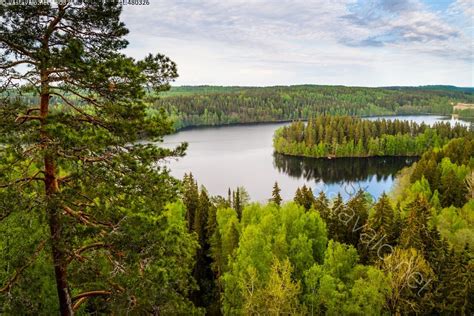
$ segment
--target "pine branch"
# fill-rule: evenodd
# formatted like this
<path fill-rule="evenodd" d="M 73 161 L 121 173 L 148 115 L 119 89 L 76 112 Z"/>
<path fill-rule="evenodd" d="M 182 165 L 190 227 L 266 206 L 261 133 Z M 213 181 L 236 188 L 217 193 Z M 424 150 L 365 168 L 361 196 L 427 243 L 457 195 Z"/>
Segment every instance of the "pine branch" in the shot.
<path fill-rule="evenodd" d="M 76 111 L 84 116 L 87 121 L 95 125 L 97 125 L 104 128 L 108 130 L 108 127 L 103 123 L 99 120 L 93 116 L 87 113 L 80 109 L 71 102 L 64 96 L 62 94 L 55 92 L 51 92 L 50 95 L 55 95 L 61 98 L 65 103 L 71 107 Z"/>
<path fill-rule="evenodd" d="M 23 272 L 25 270 L 32 264 L 33 264 L 36 259 L 43 249 L 46 244 L 46 240 L 44 240 L 40 242 L 40 243 L 37 247 L 31 258 L 29 260 L 25 265 L 16 270 L 14 274 L 5 285 L 1 288 L 0 289 L 0 293 L 3 293 L 9 291 L 14 284 L 16 282 Z"/>
<path fill-rule="evenodd" d="M 69 258 L 67 261 L 68 264 L 74 260 L 74 258 L 79 258 L 83 259 L 84 258 L 80 255 L 83 253 L 89 250 L 93 249 L 108 248 L 109 246 L 103 242 L 96 242 L 98 243 L 93 243 L 82 247 L 73 252 L 73 253 Z"/>
<path fill-rule="evenodd" d="M 113 225 L 110 223 L 106 223 L 98 222 L 91 220 L 89 215 L 84 213 L 80 211 L 76 211 L 69 207 L 64 205 L 62 208 L 66 213 L 67 214 L 75 218 L 85 225 L 97 228 L 102 227 L 113 228 Z"/>
<path fill-rule="evenodd" d="M 1 65 L 0 64 L 0 69 L 8 69 L 16 66 L 22 64 L 26 64 L 37 65 L 37 63 L 31 60 L 16 60 L 18 61 L 11 62 L 7 64 Z"/>
<path fill-rule="evenodd" d="M 73 306 L 73 310 L 76 311 L 88 298 L 96 296 L 107 296 L 111 295 L 112 292 L 107 290 L 97 290 L 95 291 L 91 291 L 82 293 L 72 298 L 72 301 L 76 303 Z"/>
<path fill-rule="evenodd" d="M 36 176 L 42 171 L 38 171 L 36 174 L 30 177 L 29 177 L 18 179 L 10 183 L 0 185 L 0 188 L 4 188 L 9 187 L 16 184 L 24 182 L 27 182 L 23 184 L 27 184 L 33 181 L 44 181 L 44 178 L 38 177 Z"/>
<path fill-rule="evenodd" d="M 40 116 L 28 115 L 20 115 L 16 118 L 15 122 L 19 123 L 20 126 L 22 124 L 29 120 L 35 120 L 42 121 L 43 119 L 44 118 Z"/>

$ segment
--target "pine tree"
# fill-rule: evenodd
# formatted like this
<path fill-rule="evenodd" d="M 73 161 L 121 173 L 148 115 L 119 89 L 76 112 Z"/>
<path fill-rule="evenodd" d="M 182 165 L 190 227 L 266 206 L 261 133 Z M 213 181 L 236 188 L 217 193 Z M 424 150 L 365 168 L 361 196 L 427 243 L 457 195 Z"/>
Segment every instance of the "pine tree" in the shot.
<path fill-rule="evenodd" d="M 270 201 L 273 202 L 278 205 L 281 205 L 282 199 L 280 195 L 281 190 L 279 187 L 277 182 L 276 181 L 273 187 L 272 194 L 272 199 L 271 197 Z"/>
<path fill-rule="evenodd" d="M 20 271 L 28 273 L 28 267 L 42 262 L 45 271 L 55 270 L 51 279 L 56 283 L 58 302 L 51 314 L 71 315 L 91 300 L 105 304 L 111 313 L 128 308 L 130 313 L 141 313 L 158 307 L 165 314 L 171 304 L 177 312 L 189 306 L 185 296 L 189 289 L 190 255 L 194 251 L 195 243 L 182 227 L 181 207 L 177 204 L 166 210 L 166 205 L 177 197 L 178 182 L 155 163 L 162 158 L 183 155 L 185 147 L 181 146 L 175 150 L 159 148 L 155 145 L 136 143 L 143 136 L 158 141 L 163 135 L 172 131 L 172 125 L 162 110 L 148 116 L 147 103 L 153 103 L 157 92 L 165 90 L 177 75 L 176 65 L 164 55 L 150 55 L 138 61 L 121 53 L 128 43 L 124 36 L 129 32 L 120 20 L 122 6 L 115 1 L 85 1 L 77 8 L 71 1 L 53 5 L 0 5 L 0 75 L 1 79 L 0 156 L 0 201 L 11 201 L 7 209 L 12 218 L 28 209 L 30 221 L 39 223 L 25 237 L 40 235 L 36 251 L 18 252 L 19 258 L 30 257 L 31 263 L 21 267 L 11 263 L 21 264 L 24 260 L 9 260 L 7 272 Z M 19 292 L 15 299 L 34 300 L 41 291 L 34 290 Z M 159 270 L 170 276 L 166 284 L 159 284 L 159 276 L 149 272 Z M 13 275 L 6 288 L 29 280 Z M 155 261 L 167 253 L 168 261 Z M 173 264 L 179 258 L 180 265 Z M 40 311 L 27 310 L 34 314 Z"/>

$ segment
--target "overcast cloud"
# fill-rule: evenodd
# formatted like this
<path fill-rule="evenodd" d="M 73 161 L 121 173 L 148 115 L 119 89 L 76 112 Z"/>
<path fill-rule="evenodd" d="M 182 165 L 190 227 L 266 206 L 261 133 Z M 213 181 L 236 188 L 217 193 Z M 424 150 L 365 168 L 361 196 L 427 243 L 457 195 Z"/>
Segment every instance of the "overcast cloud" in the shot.
<path fill-rule="evenodd" d="M 331 0 L 297 1 L 277 0 L 241 1 L 237 0 L 213 1 L 150 0 L 150 6 L 127 6 L 124 10 L 125 22 L 130 30 L 128 53 L 138 58 L 150 52 L 163 52 L 177 62 L 180 76 L 176 85 L 198 85 L 205 84 L 228 85 L 284 85 L 308 83 L 317 84 L 337 84 L 367 86 L 445 84 L 473 86 L 473 56 L 474 12 L 472 0 L 435 0 L 431 1 L 411 0 Z"/>

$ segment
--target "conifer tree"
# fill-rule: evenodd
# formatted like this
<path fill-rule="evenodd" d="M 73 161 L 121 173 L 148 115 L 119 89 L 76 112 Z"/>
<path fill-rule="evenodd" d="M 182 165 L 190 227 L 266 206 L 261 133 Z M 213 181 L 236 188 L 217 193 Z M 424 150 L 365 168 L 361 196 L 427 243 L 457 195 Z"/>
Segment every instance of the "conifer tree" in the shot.
<path fill-rule="evenodd" d="M 457 207 L 462 207 L 466 201 L 467 192 L 467 187 L 463 179 L 459 179 L 454 170 L 450 168 L 446 174 L 441 177 L 440 193 L 441 197 L 441 204 L 444 208 L 453 205 Z"/>
<path fill-rule="evenodd" d="M 407 218 L 405 219 L 400 238 L 400 246 L 404 248 L 412 248 L 416 249 L 421 253 L 425 255 L 428 247 L 433 243 L 431 230 L 428 225 L 428 223 L 431 217 L 431 207 L 429 203 L 423 195 L 420 193 L 414 201 L 407 205 Z"/>
<path fill-rule="evenodd" d="M 367 254 L 367 260 L 372 263 L 384 258 L 382 257 L 391 249 L 388 247 L 382 247 L 382 245 L 386 244 L 393 248 L 396 243 L 395 220 L 395 214 L 388 197 L 384 192 L 374 206 L 372 215 L 369 219 L 362 235 L 361 238 L 364 239 L 360 244 L 363 249 L 359 248 L 363 254 Z"/>
<path fill-rule="evenodd" d="M 315 210 L 319 213 L 322 219 L 323 219 L 327 224 L 329 219 L 330 215 L 329 201 L 323 191 L 320 191 L 319 195 L 318 196 L 315 200 L 314 206 Z"/>
<path fill-rule="evenodd" d="M 342 220 L 345 226 L 345 230 L 344 243 L 351 244 L 357 249 L 363 228 L 366 224 L 368 216 L 368 205 L 366 196 L 364 191 L 359 190 L 356 195 L 351 198 L 346 204 L 346 212 L 345 216 L 341 216 L 341 220 Z"/>
<path fill-rule="evenodd" d="M 51 314 L 71 315 L 92 301 L 105 305 L 105 311 L 112 314 L 125 307 L 136 314 L 156 309 L 166 313 L 171 305 L 177 311 L 190 307 L 185 297 L 189 287 L 189 255 L 194 252 L 195 242 L 182 228 L 181 205 L 165 206 L 177 196 L 177 181 L 155 162 L 169 156 L 182 156 L 185 146 L 172 150 L 136 142 L 142 137 L 160 141 L 162 135 L 171 132 L 172 126 L 162 110 L 147 114 L 147 103 L 153 102 L 157 92 L 165 90 L 177 75 L 176 64 L 161 54 L 149 55 L 142 60 L 131 59 L 121 52 L 128 44 L 124 36 L 129 32 L 120 20 L 122 6 L 116 2 L 86 0 L 78 7 L 70 1 L 58 4 L 24 5 L 0 5 L 0 112 L 0 169 L 0 200 L 10 202 L 1 217 L 16 217 L 28 213 L 28 221 L 36 223 L 24 238 L 39 237 L 31 241 L 37 247 L 21 249 L 26 243 L 18 244 L 16 256 L 23 259 L 0 263 L 10 276 L 1 280 L 0 295 L 9 299 L 36 299 L 41 292 L 21 287 L 29 270 L 43 267 L 44 271 L 54 270 L 52 278 L 56 284 L 58 305 L 49 306 Z M 160 275 L 150 273 L 159 270 L 170 276 L 167 282 L 160 281 Z M 16 296 L 7 295 L 16 285 L 19 291 Z M 39 286 L 50 286 L 48 281 Z M 168 260 L 162 260 L 164 252 Z M 26 313 L 38 313 L 29 309 Z"/>
<path fill-rule="evenodd" d="M 198 211 L 199 207 L 199 193 L 197 181 L 194 180 L 192 173 L 188 174 L 190 175 L 185 174 L 183 178 L 183 201 L 186 207 L 186 217 L 188 224 L 188 229 L 191 233 L 191 231 L 195 231 L 195 223 L 196 215 Z"/>
<path fill-rule="evenodd" d="M 341 194 L 339 192 L 337 196 L 334 200 L 331 207 L 330 218 L 329 217 L 328 229 L 329 233 L 328 234 L 330 238 L 336 241 L 343 242 L 346 230 L 346 226 L 344 222 L 347 213 L 345 204 Z"/>
<path fill-rule="evenodd" d="M 242 213 L 243 209 L 240 197 L 240 188 L 237 188 L 236 191 L 233 192 L 233 208 L 236 210 L 238 219 L 240 220 L 242 216 Z"/>
<path fill-rule="evenodd" d="M 280 205 L 282 201 L 282 199 L 280 195 L 281 190 L 279 187 L 277 182 L 276 181 L 273 187 L 272 194 L 272 198 L 269 200 L 271 201 L 278 205 Z"/>
<path fill-rule="evenodd" d="M 213 232 L 209 231 L 213 224 L 209 222 L 216 220 L 209 217 L 215 212 L 209 198 L 205 188 L 201 187 L 198 206 L 195 216 L 193 229 L 197 236 L 200 247 L 197 250 L 193 274 L 198 286 L 198 290 L 194 291 L 191 295 L 196 306 L 204 307 L 208 307 L 213 303 L 215 296 L 215 283 L 214 274 L 211 269 L 212 260 L 210 250 L 210 237 Z"/>
<path fill-rule="evenodd" d="M 294 202 L 300 205 L 303 205 L 304 201 L 303 203 L 303 196 L 300 188 L 298 187 L 295 193 L 294 200 Z"/>
<path fill-rule="evenodd" d="M 304 185 L 300 188 L 298 188 L 295 194 L 294 201 L 298 204 L 302 206 L 307 210 L 314 206 L 313 205 L 315 201 L 314 196 L 312 190 L 305 185 Z"/>

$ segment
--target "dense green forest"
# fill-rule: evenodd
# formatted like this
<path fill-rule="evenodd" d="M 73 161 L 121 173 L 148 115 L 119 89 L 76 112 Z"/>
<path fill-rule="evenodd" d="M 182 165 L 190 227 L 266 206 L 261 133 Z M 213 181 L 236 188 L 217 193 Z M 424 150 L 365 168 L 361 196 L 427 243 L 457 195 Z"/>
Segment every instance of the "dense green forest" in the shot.
<path fill-rule="evenodd" d="M 448 123 L 436 123 L 431 127 L 425 124 L 419 124 L 407 121 L 379 119 L 373 121 L 349 116 L 336 116 L 322 115 L 310 120 L 306 123 L 299 121 L 294 122 L 277 130 L 274 137 L 274 147 L 276 152 L 289 155 L 312 157 L 318 158 L 323 157 L 357 157 L 380 156 L 417 156 L 422 154 L 427 148 L 440 147 L 453 138 L 473 136 L 473 132 L 459 124 L 452 126 Z"/>
<path fill-rule="evenodd" d="M 350 115 L 367 116 L 405 114 L 435 114 L 450 115 L 453 111 L 451 107 L 459 102 L 474 103 L 474 93 L 469 90 L 441 89 L 429 89 L 410 87 L 373 88 L 333 86 L 300 85 L 302 86 L 248 87 L 221 87 L 211 86 L 189 87 L 174 87 L 155 103 L 156 108 L 165 108 L 172 119 L 177 129 L 190 126 L 232 124 L 237 123 L 266 122 L 305 119 L 313 118 L 316 114 Z"/>
<path fill-rule="evenodd" d="M 278 184 L 269 189 L 269 203 L 252 203 L 244 187 L 229 189 L 227 197 L 210 196 L 190 173 L 182 180 L 174 179 L 161 161 L 185 155 L 185 143 L 170 150 L 153 145 L 173 130 L 173 123 L 161 108 L 151 111 L 149 105 L 162 102 L 154 99 L 178 76 L 175 63 L 164 55 L 155 54 L 138 61 L 120 52 L 129 44 L 124 37 L 128 31 L 120 19 L 122 8 L 117 2 L 85 0 L 79 9 L 69 2 L 34 6 L 0 6 L 0 261 L 0 315 L 351 315 L 412 314 L 471 315 L 474 311 L 473 283 L 474 209 L 474 142 L 464 129 L 440 125 L 433 129 L 411 124 L 374 122 L 377 129 L 362 130 L 362 143 L 368 134 L 399 130 L 422 134 L 432 130 L 433 144 L 413 166 L 402 170 L 394 190 L 375 200 L 362 190 L 345 201 L 339 196 L 332 200 L 304 186 L 296 191 L 294 201 L 282 201 Z M 364 100 L 368 96 L 351 88 L 332 88 L 346 91 L 340 97 Z M 386 107 L 372 104 L 369 108 L 397 111 L 387 99 Z M 352 114 L 356 108 L 348 101 L 340 110 Z M 451 97 L 438 94 L 440 110 Z M 399 92 L 366 89 L 378 93 L 396 96 Z M 19 97 L 26 89 L 31 102 Z M 426 99 L 413 98 L 426 105 L 433 95 Z M 139 142 L 145 134 L 153 143 Z M 281 109 L 285 114 L 290 108 L 289 101 Z M 222 91 L 210 91 L 210 95 L 223 96 Z"/>
<path fill-rule="evenodd" d="M 211 315 L 219 310 L 226 315 L 282 314 L 286 315 L 311 314 L 343 315 L 470 314 L 474 309 L 473 291 L 474 263 L 472 256 L 474 235 L 474 206 L 473 193 L 474 141 L 458 137 L 444 146 L 427 151 L 418 162 L 403 171 L 399 178 L 397 187 L 390 195 L 384 194 L 376 201 L 360 190 L 345 202 L 340 195 L 330 201 L 322 191 L 316 195 L 306 185 L 298 189 L 293 202 L 283 203 L 277 182 L 267 204 L 250 203 L 237 192 L 229 192 L 228 198 L 218 197 L 210 198 L 204 186 L 200 188 L 191 174 L 184 177 L 183 192 L 190 232 L 197 234 L 201 247 L 197 254 L 194 275 L 201 291 L 193 298 L 196 305 L 205 307 Z"/>

